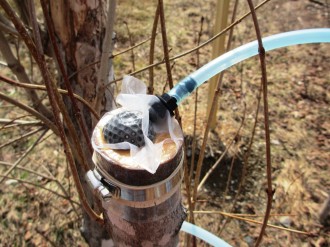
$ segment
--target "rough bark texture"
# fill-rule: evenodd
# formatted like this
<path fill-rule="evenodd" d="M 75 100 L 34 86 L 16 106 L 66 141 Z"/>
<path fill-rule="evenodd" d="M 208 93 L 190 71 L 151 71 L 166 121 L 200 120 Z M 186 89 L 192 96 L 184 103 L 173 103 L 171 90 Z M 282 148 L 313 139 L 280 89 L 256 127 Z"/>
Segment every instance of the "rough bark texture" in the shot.
<path fill-rule="evenodd" d="M 179 240 L 178 236 L 182 223 L 186 217 L 186 213 L 181 203 L 181 193 L 179 188 L 171 197 L 161 204 L 146 208 L 137 208 L 126 206 L 124 207 L 114 200 L 109 201 L 103 205 L 107 210 L 106 216 L 110 223 L 110 228 L 115 246 L 127 246 L 139 247 L 164 246 L 173 247 L 178 245 Z M 125 211 L 124 215 L 117 210 L 116 207 L 117 206 Z M 129 217 L 129 219 L 125 219 L 125 215 Z"/>
<path fill-rule="evenodd" d="M 115 246 L 141 246 L 145 247 L 152 246 L 177 246 L 179 241 L 178 234 L 183 222 L 186 217 L 186 213 L 181 202 L 181 192 L 180 183 L 173 187 L 171 191 L 163 196 L 164 200 L 152 200 L 144 202 L 132 202 L 116 198 L 112 198 L 103 203 L 105 214 L 110 225 L 110 230 Z M 107 163 L 105 159 L 101 159 L 102 163 L 98 163 L 98 166 L 107 169 L 110 165 L 113 170 L 113 177 L 116 177 L 119 181 L 131 186 L 133 185 L 137 188 L 141 188 L 141 185 L 136 186 L 136 183 L 143 183 L 143 185 L 151 185 L 166 179 L 170 174 L 164 177 L 163 169 L 174 171 L 178 166 L 182 157 L 182 147 L 176 153 L 174 157 L 161 164 L 155 174 L 149 174 L 143 181 L 137 175 L 140 171 L 123 168 L 118 169 L 119 166 L 110 162 Z"/>
<path fill-rule="evenodd" d="M 57 1 L 50 1 L 50 12 L 58 40 L 58 44 L 62 52 L 62 58 L 66 67 L 67 73 L 70 78 L 70 83 L 72 88 L 75 93 L 80 95 L 91 104 L 95 106 L 98 97 L 102 97 L 100 108 L 94 109 L 100 114 L 105 111 L 111 110 L 112 99 L 111 92 L 107 91 L 102 95 L 98 95 L 98 81 L 97 79 L 99 66 L 98 62 L 100 58 L 103 38 L 105 32 L 106 4 L 106 0 L 87 0 L 83 1 L 77 0 L 59 0 Z M 67 107 L 77 131 L 81 138 L 81 144 L 88 160 L 89 168 L 94 166 L 91 159 L 92 155 L 84 138 L 77 120 L 77 114 L 80 114 L 88 131 L 90 136 L 92 132 L 95 122 L 87 108 L 78 102 L 79 112 L 75 112 L 69 99 L 65 98 Z M 105 227 L 101 226 L 94 221 L 85 213 L 83 213 L 83 219 L 82 234 L 90 246 L 101 246 L 101 240 L 109 237 Z M 91 189 L 85 181 L 86 170 L 82 169 L 78 162 L 79 158 L 76 158 L 76 163 L 78 167 L 79 176 L 87 198 L 93 209 L 98 213 L 102 212 L 102 206 L 100 201 L 96 199 Z"/>

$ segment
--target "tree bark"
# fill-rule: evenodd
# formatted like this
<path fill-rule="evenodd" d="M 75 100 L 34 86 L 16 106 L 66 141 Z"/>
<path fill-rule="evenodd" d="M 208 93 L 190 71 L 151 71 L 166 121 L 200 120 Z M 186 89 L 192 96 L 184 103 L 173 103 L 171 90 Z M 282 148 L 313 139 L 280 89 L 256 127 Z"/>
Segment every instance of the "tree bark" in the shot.
<path fill-rule="evenodd" d="M 98 78 L 99 62 L 102 52 L 102 44 L 105 32 L 105 22 L 107 15 L 107 1 L 103 0 L 80 1 L 78 0 L 60 0 L 56 1 L 49 1 L 50 5 L 50 13 L 58 40 L 58 44 L 62 52 L 62 59 L 66 67 L 66 72 L 70 79 L 70 84 L 74 93 L 80 95 L 91 104 L 99 115 L 107 111 L 111 110 L 113 101 L 111 89 L 104 91 L 100 96 L 99 89 L 104 85 L 99 85 Z M 81 142 L 85 155 L 88 159 L 89 168 L 92 169 L 94 165 L 91 159 L 92 155 L 88 144 L 83 137 L 77 118 L 77 114 L 81 114 L 81 117 L 90 137 L 96 121 L 85 106 L 77 102 L 78 108 L 78 112 L 76 112 L 70 100 L 66 98 L 65 101 L 72 120 L 76 128 L 78 135 L 82 136 Z M 101 246 L 101 241 L 110 237 L 105 227 L 92 220 L 84 211 L 83 218 L 82 234 L 90 246 Z M 86 172 L 79 163 L 79 159 L 77 156 L 75 160 L 78 170 L 80 179 L 88 201 L 94 210 L 98 213 L 102 213 L 102 207 L 101 203 L 93 194 L 93 192 L 86 182 L 85 177 Z M 109 78 L 113 77 L 112 67 Z M 107 51 L 110 56 L 111 51 Z M 95 102 L 101 102 L 99 105 Z"/>

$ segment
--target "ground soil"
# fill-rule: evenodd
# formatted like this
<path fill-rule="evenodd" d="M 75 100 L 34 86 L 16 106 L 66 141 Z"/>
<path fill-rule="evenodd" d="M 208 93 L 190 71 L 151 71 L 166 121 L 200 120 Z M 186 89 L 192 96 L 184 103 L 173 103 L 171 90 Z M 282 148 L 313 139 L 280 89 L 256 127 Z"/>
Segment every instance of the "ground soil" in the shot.
<path fill-rule="evenodd" d="M 330 131 L 330 75 L 329 71 L 330 49 L 328 44 L 314 44 L 283 48 L 266 54 L 269 101 L 269 114 L 271 138 L 272 180 L 274 191 L 272 213 L 269 224 L 310 233 L 314 236 L 290 232 L 272 227 L 267 227 L 262 246 L 330 246 L 330 228 L 319 223 L 318 213 L 330 192 Z M 246 158 L 254 122 L 261 76 L 259 61 L 257 56 L 228 69 L 224 75 L 219 102 L 216 127 L 210 132 L 202 172 L 202 177 L 230 145 L 228 152 L 202 188 L 197 198 L 196 211 L 221 211 L 249 215 L 249 219 L 262 222 L 267 200 L 266 195 L 267 182 L 266 177 L 263 104 L 259 106 L 259 116 L 250 155 Z M 8 179 L 2 184 L 0 201 L 1 233 L 0 246 L 87 246 L 79 232 L 80 218 L 72 208 L 78 200 L 70 178 L 59 141 L 50 136 L 33 153 L 25 163 L 28 167 L 59 180 L 73 198 L 71 202 L 48 191 L 16 180 Z M 179 1 L 165 1 L 168 41 L 171 56 L 179 54 L 196 46 L 200 32 L 201 43 L 212 37 L 212 25 L 214 21 L 215 1 Z M 330 2 L 326 0 L 271 0 L 257 11 L 262 36 L 300 29 L 330 26 Z M 154 1 L 126 1 L 118 1 L 116 21 L 117 40 L 115 53 L 150 37 L 155 9 Z M 253 246 L 260 231 L 260 224 L 252 223 L 215 214 L 209 214 L 195 213 L 195 224 L 219 236 L 234 246 Z M 149 47 L 148 42 L 128 53 L 114 58 L 115 74 L 117 78 L 148 65 Z M 175 82 L 182 78 L 211 59 L 211 44 L 200 49 L 199 55 L 195 52 L 173 62 L 172 74 Z M 182 119 L 183 130 L 186 136 L 188 158 L 191 163 L 194 126 L 195 97 L 192 96 L 180 105 L 179 109 Z M 194 160 L 198 160 L 206 122 L 208 83 L 199 87 L 196 125 L 197 155 Z M 232 48 L 256 39 L 252 21 L 249 16 L 236 26 L 233 33 Z M 0 155 L 2 161 L 13 162 L 32 143 L 34 139 L 2 149 Z M 37 179 L 38 184 L 45 188 L 61 192 L 57 183 L 26 171 L 15 171 L 12 177 L 23 179 Z M 168 89 L 165 66 L 155 67 L 155 93 L 160 94 Z M 20 114 L 5 104 L 1 104 L 1 117 L 5 118 Z M 156 42 L 155 62 L 163 59 L 161 37 L 159 32 Z M 247 1 L 240 1 L 236 19 L 248 11 Z M 134 75 L 144 81 L 149 81 L 148 72 L 144 72 Z M 1 83 L 1 89 L 8 93 L 20 93 Z M 0 134 L 8 140 L 14 137 L 10 130 Z M 188 202 L 183 186 L 184 203 Z M 204 243 L 198 242 L 198 246 L 208 246 Z M 29 130 L 26 126 L 19 134 Z M 1 175 L 6 170 L 2 166 Z M 241 182 L 243 188 L 238 192 Z"/>

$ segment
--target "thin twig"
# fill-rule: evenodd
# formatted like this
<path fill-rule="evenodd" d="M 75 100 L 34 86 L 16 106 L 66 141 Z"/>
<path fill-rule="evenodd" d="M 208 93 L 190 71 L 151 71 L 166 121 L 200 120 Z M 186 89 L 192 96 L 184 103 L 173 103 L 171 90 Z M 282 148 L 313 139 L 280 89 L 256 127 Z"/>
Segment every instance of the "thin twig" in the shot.
<path fill-rule="evenodd" d="M 128 23 L 125 21 L 123 22 L 126 28 L 129 40 L 130 46 L 133 47 L 134 45 L 134 41 L 133 43 L 132 36 L 130 30 L 128 26 Z M 135 58 L 134 51 L 135 50 L 131 49 L 131 58 L 133 71 L 135 71 Z"/>
<path fill-rule="evenodd" d="M 2 15 L 0 17 L 0 30 L 2 31 L 10 34 L 17 37 L 18 36 L 18 32 L 13 28 L 8 20 Z"/>
<path fill-rule="evenodd" d="M 26 88 L 41 90 L 46 91 L 47 89 L 44 85 L 32 84 L 24 83 L 13 80 L 0 74 L 0 80 L 1 80 L 12 85 L 13 85 Z M 86 106 L 96 119 L 99 120 L 100 118 L 100 116 L 98 114 L 94 109 L 85 99 L 80 96 L 76 94 L 73 94 L 74 97 Z M 63 89 L 57 88 L 58 92 L 62 94 L 68 95 L 68 91 Z"/>
<path fill-rule="evenodd" d="M 229 149 L 233 144 L 234 142 L 237 138 L 238 137 L 242 127 L 243 127 L 245 121 L 245 117 L 246 107 L 244 104 L 244 113 L 242 121 L 236 133 L 229 143 L 224 151 L 219 158 L 215 163 L 208 171 L 204 176 L 202 180 L 201 181 L 198 186 L 197 191 L 201 191 L 200 190 L 205 183 L 206 181 L 212 173 L 220 163 L 227 153 Z"/>
<path fill-rule="evenodd" d="M 205 127 L 201 149 L 197 164 L 196 171 L 194 179 L 194 187 L 192 198 L 193 196 L 193 211 L 195 208 L 198 191 L 198 187 L 200 180 L 202 165 L 204 159 L 206 146 L 209 132 L 211 127 L 210 124 L 212 120 L 213 116 L 212 114 L 209 114 L 207 118 L 207 123 Z M 214 103 L 219 96 L 220 94 L 220 90 L 219 85 L 217 85 L 217 89 L 215 92 L 211 106 L 210 113 L 214 112 L 216 105 Z"/>
<path fill-rule="evenodd" d="M 191 180 L 193 176 L 193 172 L 195 168 L 195 160 L 197 141 L 196 135 L 197 125 L 197 121 L 198 101 L 198 88 L 196 88 L 195 92 L 194 111 L 194 117 L 193 130 L 192 149 L 191 157 L 190 168 L 189 180 L 191 181 Z M 197 42 L 197 46 L 199 46 L 203 30 L 204 17 L 201 17 L 200 25 L 200 29 L 198 35 Z M 196 52 L 196 68 L 197 70 L 200 66 L 200 53 L 198 49 Z"/>
<path fill-rule="evenodd" d="M 67 193 L 63 186 L 53 175 L 49 176 L 47 176 L 44 174 L 28 168 L 20 166 L 16 166 L 16 170 L 17 169 L 28 172 L 29 173 L 37 176 L 43 179 L 44 179 L 55 182 L 61 189 L 65 195 L 67 200 L 70 202 L 73 208 L 77 215 L 78 216 L 79 216 L 78 211 L 75 209 L 74 204 L 79 205 L 77 206 L 81 205 L 77 202 L 71 199 L 69 195 Z M 7 162 L 1 161 L 0 160 L 0 165 L 11 167 L 14 165 L 12 164 Z M 15 177 L 14 180 L 16 180 Z"/>
<path fill-rule="evenodd" d="M 47 236 L 44 232 L 39 230 L 37 226 L 35 229 L 35 230 L 38 234 L 44 238 L 47 243 L 54 247 L 56 247 L 59 245 L 56 243 Z"/>
<path fill-rule="evenodd" d="M 154 20 L 152 29 L 150 46 L 149 53 L 149 64 L 153 64 L 154 62 L 155 41 L 156 39 L 157 29 L 159 17 L 159 13 L 160 9 L 159 7 L 159 3 L 158 2 L 154 18 Z M 148 90 L 149 94 L 153 94 L 154 90 L 154 72 L 153 67 L 150 67 L 149 70 L 149 85 Z"/>
<path fill-rule="evenodd" d="M 138 47 L 151 40 L 153 38 L 149 37 L 151 38 L 148 38 L 140 42 L 135 45 L 129 47 L 110 56 L 109 59 L 112 59 L 116 57 L 132 50 Z"/>
<path fill-rule="evenodd" d="M 257 103 L 255 116 L 254 120 L 254 124 L 252 130 L 252 132 L 249 144 L 246 152 L 244 155 L 242 165 L 243 163 L 242 171 L 241 180 L 240 180 L 238 188 L 234 198 L 232 201 L 231 211 L 233 211 L 236 206 L 236 204 L 238 200 L 238 198 L 242 190 L 243 186 L 245 182 L 246 173 L 247 169 L 247 166 L 250 155 L 252 149 L 252 145 L 254 141 L 255 134 L 258 121 L 258 119 L 260 104 L 262 89 L 262 84 L 260 84 L 260 86 L 257 97 Z M 244 105 L 246 105 L 246 103 L 244 100 Z M 221 231 L 225 227 L 222 227 Z M 226 224 L 226 220 L 225 223 L 223 224 Z M 244 95 L 244 93 L 241 94 Z M 242 77 L 241 80 L 242 82 Z"/>
<path fill-rule="evenodd" d="M 3 126 L 1 126 L 0 131 L 4 129 L 6 129 L 18 126 L 42 126 L 44 125 L 42 121 L 37 121 L 39 120 L 33 121 L 20 120 L 20 119 L 31 116 L 32 115 L 23 115 L 18 117 L 17 117 L 13 119 L 6 119 L 0 118 L 0 124 L 3 124 Z"/>
<path fill-rule="evenodd" d="M 21 119 L 29 117 L 31 117 L 31 115 L 29 114 L 25 115 L 18 116 L 12 119 L 2 118 L 0 118 L 0 124 L 4 124 L 8 125 L 7 124 L 18 123 L 25 124 L 23 123 L 38 122 L 40 121 L 33 121 L 19 120 Z"/>
<path fill-rule="evenodd" d="M 25 10 L 28 12 L 27 17 L 25 17 L 30 19 L 29 23 L 31 23 L 33 36 L 35 44 L 37 48 L 40 52 L 42 54 L 44 54 L 41 38 L 40 32 L 39 25 L 37 21 L 37 18 L 35 10 L 35 5 L 34 0 L 27 0 L 25 4 L 27 5 Z"/>
<path fill-rule="evenodd" d="M 3 177 L 0 181 L 0 185 L 6 178 L 22 161 L 38 144 L 42 138 L 46 133 L 48 130 L 49 129 L 45 130 L 44 130 L 34 143 L 28 148 L 14 164 L 7 170 L 3 176 Z"/>
<path fill-rule="evenodd" d="M 195 92 L 194 113 L 193 135 L 192 144 L 192 151 L 190 167 L 189 181 L 192 181 L 194 168 L 195 168 L 195 158 L 197 142 L 196 138 L 197 120 L 198 100 L 198 87 Z M 198 35 L 197 42 L 197 46 L 199 46 L 203 30 L 204 17 L 201 18 L 200 29 Z M 200 65 L 200 54 L 198 49 L 196 52 L 196 61 L 197 59 L 196 65 L 196 69 L 198 69 Z M 192 210 L 194 209 L 190 208 L 188 209 Z M 191 199 L 192 198 L 188 199 L 191 200 Z"/>
<path fill-rule="evenodd" d="M 0 99 L 1 99 L 10 103 L 18 107 L 34 116 L 38 119 L 39 119 L 49 128 L 56 134 L 58 135 L 59 132 L 58 131 L 57 127 L 47 118 L 43 115 L 39 113 L 39 112 L 28 106 L 12 98 L 7 96 L 7 95 L 0 92 Z"/>
<path fill-rule="evenodd" d="M 252 144 L 253 144 L 256 131 L 257 123 L 258 125 L 258 120 L 260 105 L 262 90 L 262 84 L 260 84 L 260 85 L 257 96 L 257 104 L 255 108 L 256 110 L 254 118 L 254 121 L 251 133 L 251 137 L 246 151 L 243 157 L 242 168 L 242 173 L 237 192 L 233 200 L 232 206 L 232 210 L 235 208 L 238 198 L 242 190 L 245 180 L 247 170 L 247 166 L 251 151 L 252 151 Z M 242 102 L 243 100 L 244 105 L 246 105 L 245 94 L 243 90 L 243 63 L 242 66 L 240 70 L 241 78 Z"/>
<path fill-rule="evenodd" d="M 167 92 L 166 91 L 166 88 L 168 84 L 168 80 L 166 80 L 163 86 L 162 94 L 163 93 Z M 173 69 L 176 63 L 177 62 L 173 62 L 173 64 L 171 66 L 171 73 Z M 181 126 L 181 123 L 180 124 Z"/>
<path fill-rule="evenodd" d="M 150 40 L 152 38 L 147 38 L 147 39 L 142 41 L 135 45 L 131 47 L 131 46 L 115 54 L 109 56 L 109 59 L 112 59 L 125 53 L 131 51 L 131 50 L 136 48 L 142 45 Z M 99 60 L 92 63 L 85 65 L 87 66 L 82 67 L 71 74 L 70 73 L 69 79 L 71 79 L 73 77 L 77 74 L 84 70 L 85 70 L 90 67 L 96 65 L 100 63 L 100 60 Z M 109 53 L 108 51 L 107 53 Z"/>
<path fill-rule="evenodd" d="M 37 171 L 24 167 L 18 165 L 17 164 L 16 169 L 28 172 L 28 173 L 38 176 L 43 179 L 46 179 L 50 181 L 55 181 L 55 179 L 51 177 L 45 175 L 45 174 L 37 172 Z M 7 167 L 11 167 L 14 165 L 12 164 L 4 161 L 0 161 L 0 165 L 2 165 Z M 77 201 L 76 203 L 78 204 Z"/>
<path fill-rule="evenodd" d="M 260 217 L 264 217 L 264 214 L 252 214 L 234 213 L 230 213 L 222 211 L 205 210 L 201 211 L 195 210 L 194 213 L 199 214 L 227 214 L 235 216 L 244 217 L 255 218 Z M 298 215 L 293 214 L 283 213 L 279 213 L 277 214 L 270 214 L 271 217 L 291 216 L 294 217 Z"/>
<path fill-rule="evenodd" d="M 56 178 L 54 176 L 45 166 L 46 165 L 42 164 L 42 168 L 47 172 L 52 179 L 59 187 L 62 191 L 67 197 L 72 208 L 78 217 L 79 215 L 78 211 L 73 203 L 74 201 L 70 199 L 70 192 L 67 191 L 64 187 L 62 183 Z M 79 203 L 78 205 L 80 205 Z"/>
<path fill-rule="evenodd" d="M 51 192 L 51 193 L 67 200 L 69 199 L 64 195 L 61 194 L 56 191 L 43 186 L 39 184 L 34 183 L 34 182 L 21 179 L 13 177 L 7 176 L 3 176 L 5 175 L 0 174 L 0 177 L 3 179 L 9 179 L 14 180 L 21 183 L 25 184 L 29 184 L 34 186 L 45 190 Z M 75 202 L 77 205 L 81 205 L 79 203 Z"/>
<path fill-rule="evenodd" d="M 0 145 L 0 149 L 1 149 L 18 141 L 23 140 L 23 139 L 35 134 L 36 133 L 44 129 L 44 127 L 40 127 L 42 128 L 39 128 L 24 134 L 9 141 Z"/>
<path fill-rule="evenodd" d="M 193 173 L 195 166 L 195 158 L 197 142 L 196 133 L 197 125 L 197 121 L 198 99 L 198 88 L 196 88 L 194 96 L 195 96 L 194 109 L 193 135 L 191 146 L 191 158 L 189 170 L 189 174 L 185 174 L 184 178 L 185 178 L 186 187 L 188 204 L 188 208 L 189 212 L 188 217 L 188 222 L 194 224 L 193 210 L 191 192 L 191 182 L 193 177 Z M 184 246 L 191 246 L 191 241 L 193 241 L 193 245 L 196 245 L 196 238 L 188 234 L 185 234 Z M 197 41 L 196 45 L 199 46 L 200 43 L 203 30 L 204 17 L 201 17 L 200 25 L 200 29 L 198 33 Z M 196 51 L 196 68 L 197 70 L 200 66 L 200 53 L 198 48 Z M 188 162 L 188 158 L 186 157 L 185 159 L 187 163 Z M 188 171 L 188 166 L 184 168 Z"/>
<path fill-rule="evenodd" d="M 3 58 L 6 62 L 13 73 L 18 79 L 18 80 L 29 84 L 32 82 L 31 81 L 25 70 L 23 66 L 20 62 L 14 55 L 8 41 L 3 33 L 0 30 L 0 51 L 3 56 Z M 49 109 L 44 105 L 41 102 L 38 95 L 34 91 L 29 89 L 25 89 L 28 97 L 34 108 L 35 109 L 47 118 L 51 119 L 52 115 Z"/>
<path fill-rule="evenodd" d="M 28 6 L 33 0 L 27 0 L 23 1 L 19 0 L 14 0 L 13 2 L 15 3 L 17 10 L 19 16 L 22 21 L 25 25 L 25 26 L 31 30 L 30 24 L 30 20 L 29 15 L 30 17 Z"/>
<path fill-rule="evenodd" d="M 199 214 L 220 214 L 224 216 L 230 217 L 234 219 L 245 221 L 245 222 L 250 223 L 262 225 L 264 223 L 262 222 L 261 222 L 247 218 L 242 217 L 238 214 L 224 213 L 226 212 L 216 211 L 194 211 L 194 213 Z M 312 233 L 306 232 L 288 228 L 284 227 L 282 227 L 270 224 L 267 224 L 267 226 L 277 229 L 292 232 L 290 233 L 295 233 L 310 236 L 316 236 Z M 241 215 L 244 216 L 252 217 L 252 215 Z M 275 214 L 274 214 L 273 216 L 279 216 Z M 260 217 L 259 215 L 258 217 Z"/>
<path fill-rule="evenodd" d="M 271 155 L 270 140 L 269 121 L 268 104 L 268 100 L 267 93 L 268 95 L 267 82 L 267 77 L 265 57 L 266 54 L 263 46 L 262 39 L 257 17 L 254 8 L 253 4 L 251 0 L 247 0 L 250 8 L 255 29 L 258 42 L 258 46 L 260 63 L 262 76 L 261 81 L 263 89 L 264 119 L 265 136 L 266 146 L 266 163 L 267 185 L 267 205 L 264 219 L 260 233 L 255 246 L 259 246 L 262 240 L 267 224 L 271 210 L 272 204 L 273 193 L 272 184 L 272 178 Z"/>
<path fill-rule="evenodd" d="M 171 89 L 172 89 L 174 85 L 173 86 L 173 81 L 170 62 L 168 44 L 166 30 L 166 26 L 164 9 L 163 0 L 158 0 L 159 10 L 160 22 L 162 37 L 164 53 L 164 59 L 166 66 L 167 78 L 170 90 Z M 176 108 L 175 111 L 176 118 L 181 126 L 182 126 L 181 121 L 181 119 L 178 108 Z"/>
<path fill-rule="evenodd" d="M 160 21 L 161 30 L 163 45 L 164 55 L 164 59 L 166 67 L 167 74 L 167 78 L 169 85 L 170 89 L 173 88 L 173 82 L 171 70 L 171 66 L 169 58 L 169 54 L 168 43 L 167 39 L 166 26 L 164 10 L 163 0 L 158 0 L 158 2 Z"/>

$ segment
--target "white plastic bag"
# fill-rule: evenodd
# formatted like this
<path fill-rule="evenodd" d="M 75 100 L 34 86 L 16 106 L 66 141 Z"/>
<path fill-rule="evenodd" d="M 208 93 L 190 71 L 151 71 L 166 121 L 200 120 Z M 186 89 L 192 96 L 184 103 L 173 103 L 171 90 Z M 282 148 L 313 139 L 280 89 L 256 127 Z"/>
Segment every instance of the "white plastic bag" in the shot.
<path fill-rule="evenodd" d="M 92 142 L 94 150 L 102 155 L 101 151 L 107 148 L 114 149 L 130 149 L 130 159 L 131 157 L 130 167 L 125 167 L 129 169 L 144 169 L 153 174 L 155 173 L 160 164 L 163 145 L 169 139 L 166 139 L 161 142 L 155 144 L 147 137 L 149 124 L 149 108 L 152 103 L 160 100 L 155 96 L 146 94 L 147 88 L 143 82 L 131 76 L 125 76 L 123 80 L 121 93 L 116 97 L 116 102 L 123 107 L 112 111 L 105 114 L 98 123 L 93 133 Z M 145 142 L 145 146 L 140 148 L 128 142 L 124 142 L 113 144 L 105 143 L 95 139 L 101 139 L 100 132 L 101 134 L 103 127 L 113 116 L 122 111 L 138 111 L 142 113 L 142 129 Z M 167 112 L 163 122 L 153 126 L 154 130 L 156 134 L 165 133 L 169 133 L 170 139 L 175 142 L 177 149 L 180 147 L 183 141 L 183 135 L 179 125 L 175 118 L 171 117 L 169 112 Z"/>

